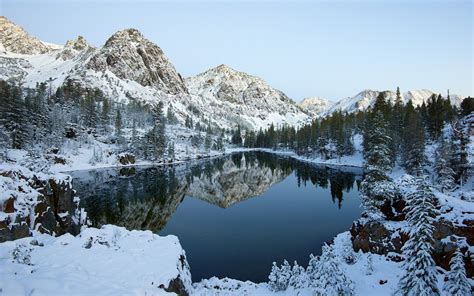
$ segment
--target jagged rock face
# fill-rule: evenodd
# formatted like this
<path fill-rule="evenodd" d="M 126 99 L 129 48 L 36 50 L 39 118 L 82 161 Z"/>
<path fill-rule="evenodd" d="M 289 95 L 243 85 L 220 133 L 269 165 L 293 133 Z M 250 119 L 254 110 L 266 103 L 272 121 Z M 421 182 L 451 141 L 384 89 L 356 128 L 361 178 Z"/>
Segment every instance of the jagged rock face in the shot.
<path fill-rule="evenodd" d="M 109 70 L 121 79 L 129 79 L 135 81 L 141 85 L 153 87 L 161 90 L 169 94 L 178 94 L 187 92 L 184 81 L 164 54 L 160 47 L 144 38 L 142 34 L 137 30 L 133 29 L 127 29 L 116 33 L 109 38 L 101 50 L 91 58 L 87 65 L 89 69 L 102 72 Z"/>
<path fill-rule="evenodd" d="M 310 98 L 306 98 L 298 104 L 301 109 L 306 112 L 313 117 L 318 117 L 320 116 L 330 108 L 334 103 L 326 99 L 317 97 L 308 97 Z"/>
<path fill-rule="evenodd" d="M 60 58 L 64 60 L 69 60 L 74 58 L 83 53 L 91 52 L 95 49 L 90 45 L 89 45 L 85 38 L 81 36 L 78 36 L 77 39 L 73 40 L 67 40 L 66 44 L 62 50 L 58 53 L 57 58 Z"/>
<path fill-rule="evenodd" d="M 196 109 L 203 110 L 212 106 L 214 110 L 214 116 L 229 118 L 234 117 L 235 122 L 240 122 L 247 127 L 253 127 L 258 126 L 267 127 L 270 122 L 274 119 L 280 123 L 298 124 L 298 122 L 302 123 L 309 118 L 296 104 L 282 92 L 271 87 L 262 79 L 235 70 L 225 65 L 221 65 L 203 73 L 186 79 L 186 84 L 191 95 L 195 97 L 194 102 Z"/>
<path fill-rule="evenodd" d="M 45 53 L 49 52 L 53 50 L 52 46 L 48 46 L 35 37 L 30 35 L 22 28 L 11 22 L 4 16 L 0 16 L 0 44 L 5 50 L 13 53 L 24 54 L 38 54 Z"/>

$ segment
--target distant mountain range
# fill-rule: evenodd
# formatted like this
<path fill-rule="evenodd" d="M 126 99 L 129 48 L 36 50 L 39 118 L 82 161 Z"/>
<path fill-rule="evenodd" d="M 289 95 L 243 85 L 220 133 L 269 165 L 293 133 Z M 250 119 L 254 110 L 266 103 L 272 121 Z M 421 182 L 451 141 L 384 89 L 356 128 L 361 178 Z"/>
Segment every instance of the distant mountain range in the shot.
<path fill-rule="evenodd" d="M 223 64 L 192 77 L 183 78 L 165 55 L 159 46 L 148 40 L 136 29 L 128 29 L 116 32 L 99 49 L 88 44 L 85 38 L 80 36 L 62 46 L 41 41 L 4 17 L 0 17 L 0 79 L 21 82 L 24 86 L 33 87 L 39 82 L 50 81 L 53 88 L 57 88 L 70 79 L 84 87 L 101 89 L 108 97 L 116 102 L 125 103 L 136 100 L 146 104 L 155 104 L 161 100 L 166 106 L 172 106 L 179 120 L 184 122 L 186 115 L 209 120 L 217 126 L 224 128 L 234 128 L 237 124 L 250 129 L 267 128 L 270 124 L 281 125 L 286 124 L 298 126 L 308 122 L 313 118 L 327 115 L 336 110 L 351 112 L 366 109 L 374 103 L 379 91 L 365 90 L 353 97 L 344 99 L 334 103 L 321 98 L 306 98 L 299 105 L 282 92 L 270 86 L 262 79 L 233 69 Z M 403 96 L 405 102 L 411 99 L 415 104 L 419 104 L 431 96 L 433 92 L 425 90 L 407 92 Z M 458 106 L 462 98 L 451 94 L 451 101 Z M 395 98 L 395 92 L 388 92 L 391 101 Z"/>

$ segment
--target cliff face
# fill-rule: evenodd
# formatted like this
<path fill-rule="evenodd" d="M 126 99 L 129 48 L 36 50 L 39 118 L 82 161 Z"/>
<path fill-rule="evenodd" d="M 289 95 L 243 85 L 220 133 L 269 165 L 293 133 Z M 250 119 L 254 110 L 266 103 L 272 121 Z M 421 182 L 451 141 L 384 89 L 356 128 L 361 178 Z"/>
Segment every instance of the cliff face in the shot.
<path fill-rule="evenodd" d="M 183 80 L 174 67 L 164 54 L 160 47 L 144 38 L 142 34 L 136 29 L 127 29 L 116 33 L 109 38 L 105 44 L 89 61 L 86 66 L 89 69 L 102 72 L 111 71 L 116 76 L 121 79 L 128 79 L 136 82 L 143 86 L 149 86 L 160 90 L 166 93 L 174 95 L 188 93 Z"/>
<path fill-rule="evenodd" d="M 0 16 L 0 52 L 2 49 L 10 52 L 20 54 L 29 54 L 27 55 L 40 54 L 50 52 L 55 49 L 59 48 L 58 46 L 47 44 L 41 41 L 37 38 L 30 35 L 22 28 L 11 22 L 4 16 Z"/>

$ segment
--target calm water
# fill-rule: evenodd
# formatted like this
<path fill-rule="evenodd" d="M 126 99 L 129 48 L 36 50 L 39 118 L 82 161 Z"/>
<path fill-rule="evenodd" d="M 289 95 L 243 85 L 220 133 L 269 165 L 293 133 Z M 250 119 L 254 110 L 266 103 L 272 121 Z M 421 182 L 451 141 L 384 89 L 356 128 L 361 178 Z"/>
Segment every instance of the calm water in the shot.
<path fill-rule="evenodd" d="M 302 265 L 307 264 L 310 253 L 320 254 L 322 244 L 341 232 L 349 229 L 352 223 L 361 213 L 357 184 L 360 175 L 356 172 L 320 168 L 287 158 L 261 152 L 251 152 L 171 167 L 131 169 L 108 169 L 74 172 L 74 185 L 93 224 L 97 226 L 110 223 L 133 229 L 149 229 L 161 235 L 173 234 L 177 236 L 186 252 L 194 282 L 212 276 L 233 278 L 258 282 L 266 281 L 273 261 L 296 260 Z"/>

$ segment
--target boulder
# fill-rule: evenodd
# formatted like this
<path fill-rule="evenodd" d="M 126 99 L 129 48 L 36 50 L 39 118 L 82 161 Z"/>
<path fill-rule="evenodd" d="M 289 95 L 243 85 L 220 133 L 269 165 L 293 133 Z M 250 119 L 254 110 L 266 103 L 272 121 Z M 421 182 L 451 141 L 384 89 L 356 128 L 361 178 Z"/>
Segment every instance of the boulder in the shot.
<path fill-rule="evenodd" d="M 134 155 L 130 153 L 122 153 L 118 155 L 118 159 L 119 163 L 123 165 L 134 164 L 135 162 L 135 155 Z"/>

